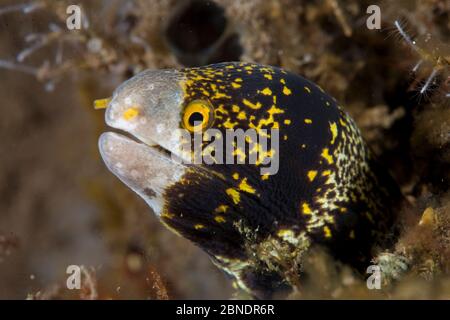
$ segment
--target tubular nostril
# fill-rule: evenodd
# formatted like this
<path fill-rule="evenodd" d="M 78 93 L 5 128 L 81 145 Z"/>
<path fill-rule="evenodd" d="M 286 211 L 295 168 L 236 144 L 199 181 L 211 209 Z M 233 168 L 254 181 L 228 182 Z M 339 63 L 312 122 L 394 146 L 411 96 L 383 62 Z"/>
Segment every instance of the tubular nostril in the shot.
<path fill-rule="evenodd" d="M 138 124 L 143 124 L 143 118 L 139 117 L 142 112 L 141 107 L 137 105 L 125 106 L 122 104 L 118 104 L 115 102 L 110 104 L 105 113 L 105 121 L 107 125 L 113 128 L 124 130 L 134 130 L 140 125 Z"/>
<path fill-rule="evenodd" d="M 180 6 L 170 19 L 166 32 L 166 39 L 170 47 L 181 64 L 188 66 L 194 66 L 225 61 L 238 60 L 242 52 L 241 48 L 238 44 L 238 39 L 236 34 L 230 34 L 227 30 L 228 22 L 223 8 L 211 1 L 205 0 L 192 0 Z"/>

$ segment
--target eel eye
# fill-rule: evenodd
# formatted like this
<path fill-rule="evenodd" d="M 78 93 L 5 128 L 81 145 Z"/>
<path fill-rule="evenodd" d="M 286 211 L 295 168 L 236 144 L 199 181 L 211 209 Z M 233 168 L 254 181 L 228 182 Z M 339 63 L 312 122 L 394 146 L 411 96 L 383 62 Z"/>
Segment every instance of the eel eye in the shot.
<path fill-rule="evenodd" d="M 183 126 L 191 132 L 195 132 L 206 129 L 211 126 L 213 118 L 213 111 L 212 107 L 208 101 L 200 100 L 194 100 L 187 105 L 184 111 L 183 116 Z"/>

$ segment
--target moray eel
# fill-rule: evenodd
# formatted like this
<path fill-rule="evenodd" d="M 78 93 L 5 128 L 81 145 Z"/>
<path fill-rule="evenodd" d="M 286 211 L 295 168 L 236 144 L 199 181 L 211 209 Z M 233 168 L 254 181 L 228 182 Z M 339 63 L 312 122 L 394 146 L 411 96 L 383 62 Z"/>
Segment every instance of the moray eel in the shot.
<path fill-rule="evenodd" d="M 311 248 L 322 247 L 338 260 L 364 272 L 373 256 L 375 248 L 384 248 L 390 244 L 395 233 L 396 212 L 395 205 L 401 196 L 398 187 L 386 170 L 381 167 L 363 140 L 355 123 L 336 101 L 315 84 L 302 77 L 275 67 L 239 62 L 176 70 L 147 70 L 131 78 L 116 89 L 107 107 L 105 118 L 108 125 L 127 134 L 108 132 L 102 134 L 99 141 L 101 155 L 109 170 L 144 199 L 163 223 L 176 233 L 190 240 L 209 254 L 213 262 L 234 279 L 234 284 L 255 298 L 270 298 L 287 293 L 301 281 L 302 261 Z M 271 132 L 278 132 L 278 150 L 265 148 L 264 159 L 277 157 L 279 164 L 276 174 L 261 174 L 262 161 L 225 164 L 185 163 L 194 152 L 180 152 L 187 139 L 173 133 L 180 129 L 188 130 L 191 140 L 199 127 L 201 133 L 208 128 L 225 135 L 226 130 L 253 129 L 270 142 L 274 138 Z M 233 152 L 234 159 L 244 159 L 260 149 L 260 143 L 246 138 L 243 148 L 238 145 Z M 205 149 L 205 141 L 200 144 Z"/>

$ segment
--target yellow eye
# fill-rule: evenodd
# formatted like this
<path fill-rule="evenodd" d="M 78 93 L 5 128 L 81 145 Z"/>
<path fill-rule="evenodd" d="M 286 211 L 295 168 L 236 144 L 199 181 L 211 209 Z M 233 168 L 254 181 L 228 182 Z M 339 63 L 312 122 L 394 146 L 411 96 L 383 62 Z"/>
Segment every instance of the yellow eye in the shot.
<path fill-rule="evenodd" d="M 206 129 L 212 124 L 213 116 L 213 110 L 211 105 L 207 101 L 201 100 L 194 100 L 187 105 L 184 111 L 183 116 L 183 126 L 191 132 L 195 132 Z"/>

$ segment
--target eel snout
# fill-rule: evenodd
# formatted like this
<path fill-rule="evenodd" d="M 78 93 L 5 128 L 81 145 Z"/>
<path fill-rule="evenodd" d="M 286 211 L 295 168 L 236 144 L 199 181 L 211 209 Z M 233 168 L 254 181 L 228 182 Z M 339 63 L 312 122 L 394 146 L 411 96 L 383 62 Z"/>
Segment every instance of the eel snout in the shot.
<path fill-rule="evenodd" d="M 162 211 L 162 204 L 163 193 L 166 188 L 179 180 L 183 174 L 185 169 L 181 164 L 175 162 L 169 157 L 158 149 L 135 141 L 122 135 L 112 132 L 106 132 L 101 135 L 99 139 L 99 147 L 100 153 L 108 169 L 113 173 L 130 188 L 141 196 L 152 208 L 158 216 Z"/>

